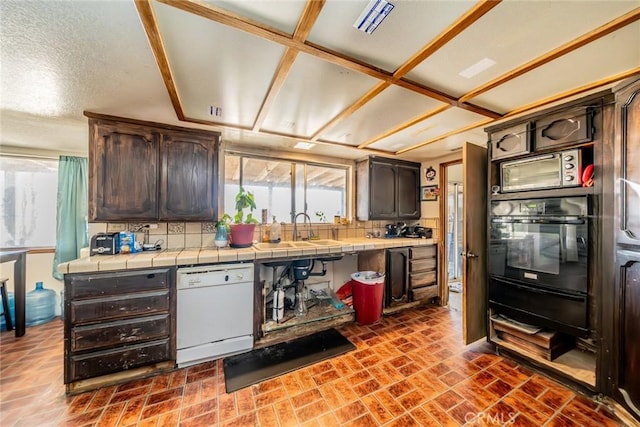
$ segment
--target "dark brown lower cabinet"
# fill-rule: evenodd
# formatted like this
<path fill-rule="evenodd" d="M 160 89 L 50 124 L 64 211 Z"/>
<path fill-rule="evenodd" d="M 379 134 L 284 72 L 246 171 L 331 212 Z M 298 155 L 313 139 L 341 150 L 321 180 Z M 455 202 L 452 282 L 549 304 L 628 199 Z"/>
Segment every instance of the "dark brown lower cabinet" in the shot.
<path fill-rule="evenodd" d="M 73 390 L 72 384 L 76 382 L 175 360 L 175 321 L 173 272 L 170 267 L 116 272 L 69 274 L 65 275 L 65 329 L 64 342 L 65 350 L 64 379 L 68 392 Z M 105 383 L 111 382 L 106 378 Z"/>
<path fill-rule="evenodd" d="M 428 300 L 439 296 L 437 281 L 437 245 L 389 249 L 386 252 L 385 273 L 385 307 L 390 307 L 415 301 Z"/>
<path fill-rule="evenodd" d="M 618 266 L 617 281 L 617 296 L 618 306 L 616 311 L 619 315 L 616 330 L 618 334 L 616 341 L 617 366 L 615 390 L 620 400 L 640 419 L 640 341 L 637 337 L 640 337 L 640 252 L 620 249 L 617 253 Z"/>
<path fill-rule="evenodd" d="M 410 248 L 410 266 L 409 271 L 411 300 L 414 301 L 431 299 L 439 296 L 439 291 L 437 281 L 437 245 L 432 245 L 428 246 Z"/>

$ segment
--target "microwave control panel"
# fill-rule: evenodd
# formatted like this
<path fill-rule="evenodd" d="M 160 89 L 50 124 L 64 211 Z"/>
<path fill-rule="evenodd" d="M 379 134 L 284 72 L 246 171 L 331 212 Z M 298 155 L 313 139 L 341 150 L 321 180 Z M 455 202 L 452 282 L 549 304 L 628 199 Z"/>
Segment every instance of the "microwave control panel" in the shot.
<path fill-rule="evenodd" d="M 562 186 L 573 186 L 580 185 L 581 173 L 580 167 L 581 163 L 581 151 L 577 149 L 573 150 L 569 150 L 561 152 L 562 178 Z"/>

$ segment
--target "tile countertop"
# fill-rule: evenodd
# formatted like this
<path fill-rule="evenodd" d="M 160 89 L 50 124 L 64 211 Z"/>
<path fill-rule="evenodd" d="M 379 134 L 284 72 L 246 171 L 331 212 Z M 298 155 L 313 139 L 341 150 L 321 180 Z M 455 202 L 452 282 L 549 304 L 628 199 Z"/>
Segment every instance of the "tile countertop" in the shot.
<path fill-rule="evenodd" d="M 277 248 L 266 250 L 258 250 L 253 247 L 237 249 L 229 248 L 187 248 L 179 250 L 170 250 L 142 252 L 125 255 L 104 255 L 88 256 L 58 265 L 58 271 L 63 274 L 103 271 L 125 270 L 132 269 L 184 265 L 203 264 L 238 261 L 267 260 L 296 256 L 307 256 L 355 252 L 399 247 L 435 245 L 436 240 L 432 239 L 395 238 L 391 239 L 377 238 L 352 238 L 340 240 L 338 245 L 318 245 L 317 247 Z"/>

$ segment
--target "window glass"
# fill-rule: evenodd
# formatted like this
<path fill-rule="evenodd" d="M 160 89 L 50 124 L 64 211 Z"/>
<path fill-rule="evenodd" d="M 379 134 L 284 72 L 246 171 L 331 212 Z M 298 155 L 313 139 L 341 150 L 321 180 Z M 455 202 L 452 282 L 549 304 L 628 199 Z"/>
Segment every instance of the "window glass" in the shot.
<path fill-rule="evenodd" d="M 54 247 L 56 238 L 56 209 L 58 160 L 0 156 L 0 186 L 3 192 L 0 202 L 0 212 L 2 216 L 2 224 L 0 228 L 0 247 L 6 248 L 15 247 Z"/>
<path fill-rule="evenodd" d="M 345 209 L 346 203 L 346 171 L 343 169 L 312 165 L 307 165 L 306 183 L 307 211 L 311 217 L 313 222 L 320 222 L 320 214 L 324 214 L 326 221 L 331 222 L 335 215 L 342 217 L 346 215 Z"/>
<path fill-rule="evenodd" d="M 347 196 L 346 186 L 347 180 L 347 168 L 319 165 L 314 165 L 274 158 L 264 158 L 231 154 L 226 154 L 225 162 L 224 211 L 232 215 L 235 210 L 235 197 L 240 185 L 255 195 L 257 209 L 253 215 L 260 220 L 262 208 L 268 210 L 268 223 L 274 214 L 278 222 L 292 222 L 292 213 L 306 212 L 310 217 L 312 222 L 320 222 L 320 218 L 315 212 L 322 212 L 330 223 L 334 215 L 346 216 Z"/>

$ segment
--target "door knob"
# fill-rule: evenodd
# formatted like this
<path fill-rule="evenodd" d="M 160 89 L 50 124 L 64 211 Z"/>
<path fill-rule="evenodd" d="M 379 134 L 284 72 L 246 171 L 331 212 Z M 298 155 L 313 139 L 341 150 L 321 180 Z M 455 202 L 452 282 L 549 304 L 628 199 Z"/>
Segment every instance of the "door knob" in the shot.
<path fill-rule="evenodd" d="M 462 257 L 471 258 L 478 258 L 478 255 L 473 253 L 474 252 L 466 251 L 468 252 L 463 252 L 460 254 Z"/>

